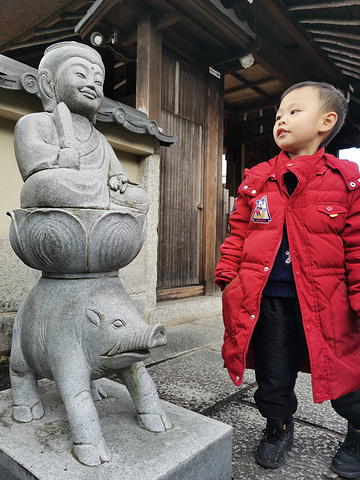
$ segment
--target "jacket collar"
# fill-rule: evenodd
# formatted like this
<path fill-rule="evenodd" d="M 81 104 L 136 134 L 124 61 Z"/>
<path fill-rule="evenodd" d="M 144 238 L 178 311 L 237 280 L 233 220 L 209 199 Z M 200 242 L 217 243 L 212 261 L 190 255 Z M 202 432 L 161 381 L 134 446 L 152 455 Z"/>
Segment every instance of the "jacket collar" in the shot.
<path fill-rule="evenodd" d="M 239 193 L 245 193 L 251 196 L 256 196 L 268 179 L 277 180 L 283 176 L 286 172 L 291 171 L 296 174 L 299 180 L 302 179 L 308 181 L 312 175 L 320 175 L 325 173 L 328 168 L 339 171 L 345 182 L 349 190 L 354 190 L 360 186 L 360 175 L 359 168 L 356 163 L 346 160 L 340 160 L 336 157 L 330 154 L 326 154 L 322 146 L 314 155 L 298 157 L 291 161 L 284 150 L 267 162 L 263 162 L 250 169 L 245 169 L 244 174 L 244 180 L 239 188 Z"/>
<path fill-rule="evenodd" d="M 245 169 L 244 174 L 244 180 L 239 189 L 239 193 L 245 193 L 251 196 L 256 196 L 268 179 L 275 180 L 281 179 L 286 172 L 292 171 L 300 179 L 308 180 L 311 174 L 314 174 L 325 165 L 324 152 L 324 148 L 320 148 L 314 155 L 297 157 L 296 159 L 290 160 L 285 151 L 282 151 L 275 157 L 266 162 L 261 163 L 250 169 Z"/>
<path fill-rule="evenodd" d="M 275 171 L 278 178 L 281 178 L 284 174 L 288 172 L 292 172 L 298 177 L 299 181 L 302 179 L 309 180 L 311 176 L 315 175 L 325 167 L 324 147 L 322 147 L 313 155 L 305 155 L 294 158 L 296 159 L 291 160 L 284 151 L 281 151 L 277 158 Z"/>

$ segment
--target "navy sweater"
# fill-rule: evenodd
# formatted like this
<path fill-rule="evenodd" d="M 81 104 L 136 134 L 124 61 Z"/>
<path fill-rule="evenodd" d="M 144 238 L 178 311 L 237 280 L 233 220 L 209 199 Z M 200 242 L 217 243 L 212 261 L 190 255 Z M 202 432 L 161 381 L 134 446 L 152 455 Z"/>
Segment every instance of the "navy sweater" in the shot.
<path fill-rule="evenodd" d="M 263 292 L 263 296 L 280 297 L 297 297 L 293 273 L 286 226 L 284 224 L 283 236 L 274 264 Z M 284 179 L 289 195 L 291 196 L 295 189 L 298 181 L 296 176 L 291 172 L 289 172 L 284 175 Z"/>

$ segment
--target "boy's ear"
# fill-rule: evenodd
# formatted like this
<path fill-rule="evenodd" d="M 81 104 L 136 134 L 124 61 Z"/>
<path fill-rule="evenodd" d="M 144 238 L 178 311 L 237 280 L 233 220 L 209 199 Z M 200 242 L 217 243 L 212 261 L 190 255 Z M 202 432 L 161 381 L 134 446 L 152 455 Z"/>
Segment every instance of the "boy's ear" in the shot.
<path fill-rule="evenodd" d="M 326 133 L 334 127 L 337 121 L 338 117 L 337 113 L 335 112 L 329 112 L 325 114 L 324 113 L 322 120 L 322 124 L 320 127 L 319 132 L 324 133 Z"/>

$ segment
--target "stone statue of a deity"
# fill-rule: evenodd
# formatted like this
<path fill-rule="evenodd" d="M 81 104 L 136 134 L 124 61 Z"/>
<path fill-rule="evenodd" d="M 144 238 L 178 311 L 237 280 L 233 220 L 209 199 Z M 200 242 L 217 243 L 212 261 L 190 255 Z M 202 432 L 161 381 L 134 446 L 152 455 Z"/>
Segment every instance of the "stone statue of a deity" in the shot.
<path fill-rule="evenodd" d="M 40 93 L 45 112 L 25 116 L 17 123 L 14 135 L 16 158 L 24 183 L 21 195 L 21 207 L 75 207 L 109 209 L 119 206 L 128 206 L 139 209 L 146 213 L 148 205 L 147 194 L 141 189 L 130 182 L 124 169 L 105 137 L 94 128 L 96 114 L 103 101 L 104 66 L 100 55 L 93 49 L 83 44 L 72 42 L 54 44 L 47 49 L 39 66 L 38 81 Z"/>
<path fill-rule="evenodd" d="M 44 413 L 37 386 L 38 376 L 54 380 L 59 390 L 67 412 L 73 440 L 73 454 L 82 464 L 95 466 L 110 460 L 111 453 L 102 434 L 94 401 L 106 395 L 96 380 L 116 370 L 133 398 L 140 425 L 153 432 L 164 432 L 172 426 L 163 410 L 154 384 L 143 363 L 151 348 L 166 344 L 166 332 L 162 324 L 147 326 L 134 303 L 126 293 L 118 276 L 118 270 L 132 261 L 140 250 L 144 240 L 144 224 L 149 202 L 146 192 L 137 184 L 130 181 L 124 169 L 105 137 L 94 128 L 95 118 L 103 100 L 104 66 L 99 54 L 92 48 L 76 42 L 66 42 L 53 45 L 46 50 L 39 67 L 38 84 L 45 112 L 30 114 L 20 119 L 15 128 L 15 154 L 24 183 L 21 194 L 21 208 L 11 212 L 10 240 L 15 253 L 28 265 L 42 271 L 42 276 L 18 310 L 14 324 L 10 369 L 13 397 L 13 418 L 21 423 L 39 419 Z"/>

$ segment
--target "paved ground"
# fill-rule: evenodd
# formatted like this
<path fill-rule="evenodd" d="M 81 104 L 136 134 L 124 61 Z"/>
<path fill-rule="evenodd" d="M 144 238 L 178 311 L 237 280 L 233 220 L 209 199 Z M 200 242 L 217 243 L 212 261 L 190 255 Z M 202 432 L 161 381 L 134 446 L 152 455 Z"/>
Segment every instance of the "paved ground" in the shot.
<path fill-rule="evenodd" d="M 260 480 L 264 479 L 289 480 L 334 480 L 338 478 L 329 468 L 330 462 L 346 432 L 346 422 L 335 413 L 328 402 L 319 405 L 312 402 L 310 375 L 300 374 L 297 384 L 297 392 L 299 403 L 295 427 L 295 444 L 282 468 L 273 471 L 262 468 L 255 463 L 254 452 L 264 427 L 264 421 L 254 405 L 253 394 L 256 388 L 253 372 L 249 370 L 240 389 L 234 385 L 223 367 L 220 350 L 222 342 L 223 330 L 221 318 L 215 317 L 194 323 L 168 327 L 168 345 L 154 350 L 147 363 L 150 374 L 157 386 L 160 397 L 165 400 L 221 421 L 233 426 L 233 458 L 232 473 L 234 480 Z M 1 367 L 0 372 L 0 389 L 8 388 L 7 368 Z"/>

